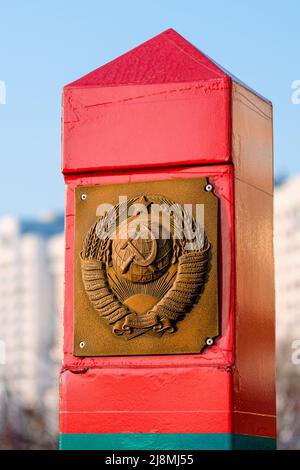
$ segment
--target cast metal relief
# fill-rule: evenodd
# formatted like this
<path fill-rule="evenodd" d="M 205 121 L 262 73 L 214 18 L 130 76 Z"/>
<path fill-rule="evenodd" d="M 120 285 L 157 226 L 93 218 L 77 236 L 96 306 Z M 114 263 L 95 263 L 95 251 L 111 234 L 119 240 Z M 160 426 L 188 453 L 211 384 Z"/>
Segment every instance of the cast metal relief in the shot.
<path fill-rule="evenodd" d="M 73 267 L 74 283 L 73 313 L 74 323 L 73 352 L 75 356 L 125 356 L 199 353 L 206 347 L 212 345 L 219 334 L 218 263 L 218 198 L 207 178 L 173 178 L 171 173 L 169 179 L 139 182 L 133 182 L 126 179 L 120 184 L 107 184 L 105 178 L 94 185 L 75 187 L 74 262 Z"/>
<path fill-rule="evenodd" d="M 112 211 L 105 214 L 95 221 L 85 238 L 80 256 L 83 282 L 86 293 L 96 313 L 109 324 L 114 335 L 130 340 L 142 334 L 160 336 L 174 333 L 180 326 L 176 323 L 185 316 L 199 299 L 206 283 L 210 263 L 211 247 L 203 228 L 198 226 L 193 216 L 187 213 L 181 205 L 158 195 L 141 195 L 129 199 L 123 210 L 127 215 L 134 205 L 143 205 L 147 215 L 142 218 L 140 211 L 124 220 L 121 207 L 115 206 Z M 157 217 L 156 223 L 150 219 L 151 207 L 163 207 L 168 216 L 169 227 L 165 227 L 163 217 Z M 128 232 L 129 224 L 136 221 L 137 232 L 133 238 Z M 185 220 L 185 236 L 178 232 L 182 227 L 182 220 Z M 117 218 L 112 218 L 111 213 L 118 214 Z"/>

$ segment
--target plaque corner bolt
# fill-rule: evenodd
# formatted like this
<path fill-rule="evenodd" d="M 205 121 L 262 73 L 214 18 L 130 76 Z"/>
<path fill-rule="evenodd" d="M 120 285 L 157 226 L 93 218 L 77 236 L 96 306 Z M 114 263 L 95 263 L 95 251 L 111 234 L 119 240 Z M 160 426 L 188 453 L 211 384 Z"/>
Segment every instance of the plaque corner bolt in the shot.
<path fill-rule="evenodd" d="M 208 346 L 212 346 L 214 342 L 213 338 L 210 337 L 206 339 L 206 345 Z"/>
<path fill-rule="evenodd" d="M 214 188 L 212 184 L 208 183 L 205 187 L 205 191 L 208 192 L 214 191 L 213 190 Z"/>

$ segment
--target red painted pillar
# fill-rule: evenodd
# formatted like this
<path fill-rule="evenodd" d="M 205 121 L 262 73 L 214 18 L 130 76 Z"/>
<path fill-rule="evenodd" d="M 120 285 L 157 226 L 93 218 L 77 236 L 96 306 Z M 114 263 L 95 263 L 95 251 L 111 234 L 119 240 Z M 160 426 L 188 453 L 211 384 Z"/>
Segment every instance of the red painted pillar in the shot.
<path fill-rule="evenodd" d="M 272 109 L 270 103 L 239 83 L 173 30 L 169 30 L 65 87 L 63 94 L 63 170 L 66 186 L 66 243 L 64 360 L 61 378 L 60 430 L 62 449 L 206 449 L 273 448 L 275 443 L 274 337 L 274 300 L 272 234 L 273 163 L 272 156 Z M 218 259 L 220 334 L 211 345 L 198 353 L 169 355 L 143 355 L 79 356 L 74 330 L 74 266 L 77 254 L 74 247 L 76 191 L 85 187 L 194 178 L 207 178 L 214 188 L 214 193 L 219 200 L 218 231 L 219 242 Z"/>

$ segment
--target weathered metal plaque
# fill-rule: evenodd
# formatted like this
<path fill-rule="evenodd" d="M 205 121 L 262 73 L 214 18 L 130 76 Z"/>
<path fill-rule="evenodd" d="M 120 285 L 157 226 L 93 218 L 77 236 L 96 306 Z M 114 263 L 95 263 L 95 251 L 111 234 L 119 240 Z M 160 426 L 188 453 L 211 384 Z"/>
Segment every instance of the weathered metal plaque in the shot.
<path fill-rule="evenodd" d="M 211 186 L 205 178 L 181 179 L 112 185 L 82 186 L 76 189 L 74 273 L 74 356 L 103 356 L 200 353 L 219 333 L 218 294 L 218 199 L 214 194 Z"/>

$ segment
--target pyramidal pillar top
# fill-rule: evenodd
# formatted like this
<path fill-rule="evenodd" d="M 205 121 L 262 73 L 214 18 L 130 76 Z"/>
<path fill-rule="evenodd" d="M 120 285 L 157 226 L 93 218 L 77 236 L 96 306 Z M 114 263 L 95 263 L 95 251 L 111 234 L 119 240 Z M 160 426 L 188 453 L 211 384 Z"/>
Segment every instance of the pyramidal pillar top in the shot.
<path fill-rule="evenodd" d="M 66 222 L 64 340 L 64 356 L 61 376 L 60 427 L 62 449 L 270 449 L 276 446 L 273 232 L 273 149 L 272 104 L 239 81 L 172 29 L 168 30 L 64 87 L 62 126 L 62 168 L 66 185 Z M 143 209 L 147 212 L 141 226 L 149 236 L 147 240 L 124 233 L 124 224 L 136 219 Z M 166 226 L 158 218 L 157 227 L 150 224 L 152 208 L 161 204 L 170 218 L 170 238 L 161 236 Z M 180 207 L 188 227 L 182 238 L 178 237 L 178 214 L 173 207 Z M 118 215 L 113 226 L 112 215 L 121 208 L 126 212 Z M 137 202 L 140 211 L 132 212 Z M 193 207 L 188 216 L 186 207 Z M 196 217 L 204 213 L 204 220 Z"/>
<path fill-rule="evenodd" d="M 136 152 L 139 152 L 138 167 L 145 167 L 175 164 L 195 164 L 201 162 L 222 162 L 230 160 L 230 150 L 228 130 L 230 111 L 230 96 L 231 80 L 229 76 L 201 52 L 173 30 L 169 29 L 118 58 L 64 87 L 64 146 L 63 169 L 65 173 L 81 170 L 124 168 L 137 167 Z M 82 138 L 87 126 L 82 126 L 82 120 L 95 122 L 89 131 L 88 146 L 85 146 L 84 158 L 81 152 Z M 132 136 L 131 142 L 126 138 Z"/>

